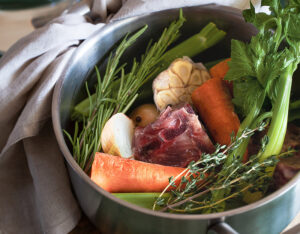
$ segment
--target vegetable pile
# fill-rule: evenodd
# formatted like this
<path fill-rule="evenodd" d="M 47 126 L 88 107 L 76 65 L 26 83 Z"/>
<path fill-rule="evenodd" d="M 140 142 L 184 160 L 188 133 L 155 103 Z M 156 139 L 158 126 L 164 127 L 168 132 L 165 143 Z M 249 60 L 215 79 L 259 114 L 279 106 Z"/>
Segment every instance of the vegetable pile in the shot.
<path fill-rule="evenodd" d="M 211 22 L 198 33 L 169 50 L 170 45 L 175 42 L 185 21 L 181 11 L 178 20 L 171 23 L 156 42 L 150 42 L 140 60 L 134 59 L 129 70 L 126 64 L 120 65 L 119 61 L 125 50 L 132 45 L 147 28 L 146 26 L 132 35 L 127 35 L 114 52 L 110 55 L 104 75 L 96 69 L 98 82 L 95 94 L 91 95 L 87 85 L 88 98 L 79 103 L 74 110 L 74 135 L 65 132 L 73 147 L 73 156 L 82 169 L 91 174 L 91 179 L 101 187 L 120 198 L 147 208 L 156 210 L 180 213 L 208 213 L 224 211 L 258 200 L 270 192 L 274 183 L 273 174 L 279 160 L 291 156 L 296 150 L 290 149 L 282 151 L 288 122 L 299 118 L 300 100 L 295 100 L 290 104 L 293 75 L 300 61 L 300 1 L 290 0 L 286 6 L 282 6 L 277 0 L 263 0 L 262 5 L 270 7 L 271 14 L 256 13 L 253 5 L 242 13 L 246 21 L 255 25 L 259 32 L 248 43 L 236 40 L 231 41 L 231 56 L 209 67 L 198 62 L 194 62 L 191 58 L 222 40 L 226 33 Z M 145 96 L 154 98 L 152 103 L 144 103 L 134 109 L 135 103 L 145 100 Z"/>

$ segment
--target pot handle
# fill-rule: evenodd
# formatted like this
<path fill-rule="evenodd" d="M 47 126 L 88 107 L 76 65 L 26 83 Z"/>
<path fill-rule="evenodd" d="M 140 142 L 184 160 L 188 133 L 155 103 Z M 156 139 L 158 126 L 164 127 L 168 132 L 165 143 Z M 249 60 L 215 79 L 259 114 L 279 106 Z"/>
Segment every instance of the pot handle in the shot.
<path fill-rule="evenodd" d="M 222 221 L 220 222 L 215 223 L 208 227 L 207 234 L 238 234 L 238 232 L 237 232 L 228 224 Z"/>

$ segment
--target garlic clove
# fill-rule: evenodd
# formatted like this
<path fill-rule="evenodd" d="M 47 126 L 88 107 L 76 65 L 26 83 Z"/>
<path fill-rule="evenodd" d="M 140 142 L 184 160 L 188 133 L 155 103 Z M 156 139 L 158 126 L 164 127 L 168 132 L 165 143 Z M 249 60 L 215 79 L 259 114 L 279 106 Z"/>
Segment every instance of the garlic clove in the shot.
<path fill-rule="evenodd" d="M 172 70 L 168 70 L 169 72 L 169 80 L 167 80 L 168 82 L 168 88 L 171 87 L 176 88 L 181 87 L 185 86 L 184 85 L 181 79 L 175 74 L 170 71 Z"/>
<path fill-rule="evenodd" d="M 134 131 L 134 124 L 132 120 L 122 113 L 117 113 L 110 118 L 106 123 L 102 131 L 101 135 L 101 139 L 100 139 L 102 147 L 104 153 L 111 154 L 116 156 L 120 156 L 124 158 L 133 158 L 132 143 Z"/>
<path fill-rule="evenodd" d="M 165 71 L 161 72 L 159 76 L 160 77 L 157 77 L 153 83 L 153 84 L 156 88 L 158 90 L 165 90 L 169 88 L 169 73 L 166 69 Z"/>
<path fill-rule="evenodd" d="M 179 76 L 184 84 L 188 84 L 193 67 L 193 65 L 190 61 L 183 59 L 177 59 L 170 65 L 170 69 L 178 76 Z"/>
<path fill-rule="evenodd" d="M 167 91 L 162 91 L 157 94 L 154 98 L 155 103 L 157 103 L 157 108 L 161 110 L 164 109 L 165 105 L 165 103 L 168 103 L 170 105 L 175 105 L 177 104 L 179 100 L 177 98 L 170 90 L 165 90 Z"/>

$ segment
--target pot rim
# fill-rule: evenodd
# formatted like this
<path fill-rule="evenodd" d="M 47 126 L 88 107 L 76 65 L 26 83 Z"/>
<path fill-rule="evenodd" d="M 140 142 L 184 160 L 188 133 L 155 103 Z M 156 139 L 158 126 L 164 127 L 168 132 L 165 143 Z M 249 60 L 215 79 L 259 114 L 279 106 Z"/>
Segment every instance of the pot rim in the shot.
<path fill-rule="evenodd" d="M 82 50 L 83 52 L 86 46 L 88 47 L 90 42 L 96 40 L 100 31 L 103 32 L 110 31 L 112 26 L 113 25 L 126 24 L 126 22 L 162 12 L 168 12 L 180 9 L 178 8 L 172 8 L 174 9 L 169 9 L 121 19 L 116 21 L 103 27 L 88 39 L 82 43 L 70 60 L 63 73 L 62 77 L 55 86 L 52 102 L 52 119 L 54 131 L 60 148 L 64 157 L 73 170 L 87 183 L 95 189 L 101 195 L 129 209 L 149 215 L 164 218 L 186 220 L 197 220 L 222 219 L 223 217 L 227 217 L 243 213 L 260 207 L 278 198 L 295 186 L 300 179 L 300 173 L 299 173 L 285 185 L 279 189 L 265 197 L 253 203 L 234 209 L 222 212 L 209 214 L 178 214 L 166 213 L 155 211 L 135 205 L 120 199 L 103 189 L 91 180 L 89 176 L 84 172 L 76 162 L 68 148 L 63 135 L 60 119 L 61 90 L 68 72 L 70 65 L 79 59 Z M 209 4 L 207 5 L 200 5 L 189 7 L 181 7 L 182 9 L 195 8 L 204 8 L 202 7 L 217 9 L 241 16 L 241 11 L 235 8 L 216 4 Z"/>

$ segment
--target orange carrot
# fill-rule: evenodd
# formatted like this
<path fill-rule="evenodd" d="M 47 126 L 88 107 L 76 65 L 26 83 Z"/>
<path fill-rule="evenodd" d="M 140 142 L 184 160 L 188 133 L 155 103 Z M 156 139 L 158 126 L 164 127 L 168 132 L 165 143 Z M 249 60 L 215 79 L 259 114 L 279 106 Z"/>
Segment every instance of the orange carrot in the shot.
<path fill-rule="evenodd" d="M 214 77 L 218 77 L 222 79 L 224 79 L 225 75 L 226 75 L 229 69 L 228 62 L 231 61 L 231 58 L 227 58 L 229 59 L 226 59 L 213 66 L 209 71 L 211 76 Z M 230 92 L 230 93 L 233 98 L 233 84 L 231 81 L 225 80 L 224 81 L 224 83 Z M 244 155 L 243 158 L 243 162 L 246 162 L 248 159 L 248 150 L 247 150 Z"/>
<path fill-rule="evenodd" d="M 209 80 L 193 91 L 192 96 L 192 100 L 194 105 L 197 109 L 199 113 L 201 118 L 205 124 L 214 141 L 222 145 L 229 145 L 231 140 L 230 136 L 232 132 L 237 133 L 240 125 L 240 122 L 238 117 L 234 111 L 234 107 L 231 101 L 231 97 L 228 90 L 224 84 L 222 79 L 218 77 Z"/>
<path fill-rule="evenodd" d="M 91 171 L 91 179 L 97 184 L 104 189 L 109 192 L 159 192 L 163 191 L 165 187 L 169 184 L 169 179 L 172 175 L 175 179 L 175 177 L 182 172 L 185 168 L 166 166 L 128 159 L 123 158 L 102 153 L 96 153 L 95 156 Z M 176 181 L 177 185 L 180 181 L 180 178 Z"/>
<path fill-rule="evenodd" d="M 210 68 L 209 72 L 212 78 L 213 77 L 218 77 L 224 79 L 225 76 L 229 69 L 228 62 L 229 60 L 230 62 L 231 58 L 227 58 L 229 59 L 226 59 L 213 66 L 214 67 Z M 233 97 L 233 83 L 230 81 L 225 80 L 225 83 L 231 94 Z"/>
<path fill-rule="evenodd" d="M 227 58 L 229 59 L 226 59 L 222 61 L 210 68 L 209 72 L 212 77 L 217 77 L 224 78 L 229 69 L 228 62 L 229 60 L 230 62 L 231 58 Z"/>

